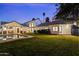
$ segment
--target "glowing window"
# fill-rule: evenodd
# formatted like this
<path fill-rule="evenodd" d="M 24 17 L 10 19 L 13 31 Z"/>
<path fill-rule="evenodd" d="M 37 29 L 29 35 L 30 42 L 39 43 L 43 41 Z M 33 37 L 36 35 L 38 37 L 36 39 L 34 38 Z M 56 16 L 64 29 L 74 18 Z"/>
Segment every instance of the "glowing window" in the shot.
<path fill-rule="evenodd" d="M 53 31 L 58 31 L 58 27 L 53 27 Z"/>

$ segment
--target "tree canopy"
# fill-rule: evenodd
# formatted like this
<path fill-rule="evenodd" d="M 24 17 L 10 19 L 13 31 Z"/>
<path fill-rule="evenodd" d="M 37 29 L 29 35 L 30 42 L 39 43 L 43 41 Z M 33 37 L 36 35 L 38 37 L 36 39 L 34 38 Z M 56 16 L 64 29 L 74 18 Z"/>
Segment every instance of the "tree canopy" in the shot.
<path fill-rule="evenodd" d="M 59 8 L 58 12 L 56 16 L 56 18 L 68 19 L 69 18 L 75 20 L 76 19 L 77 21 L 77 19 L 79 15 L 78 16 L 79 12 L 79 4 L 75 3 L 61 3 L 63 4 L 58 4 L 60 5 Z"/>

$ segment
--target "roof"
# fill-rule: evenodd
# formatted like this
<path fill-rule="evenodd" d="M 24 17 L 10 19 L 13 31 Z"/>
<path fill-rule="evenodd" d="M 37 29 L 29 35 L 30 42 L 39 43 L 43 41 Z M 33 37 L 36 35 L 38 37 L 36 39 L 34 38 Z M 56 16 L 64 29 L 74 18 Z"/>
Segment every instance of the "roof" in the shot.
<path fill-rule="evenodd" d="M 34 21 L 32 20 L 27 22 L 26 22 L 22 24 L 21 25 L 29 27 L 28 24 L 28 23 Z"/>
<path fill-rule="evenodd" d="M 28 23 L 31 21 L 27 22 L 26 22 L 20 25 L 27 26 L 28 28 Z"/>
<path fill-rule="evenodd" d="M 28 27 L 27 23 L 24 23 L 20 25 L 24 26 L 27 26 Z"/>
<path fill-rule="evenodd" d="M 3 24 L 11 23 L 9 22 L 2 21 L 1 20 L 0 25 L 5 25 Z"/>
<path fill-rule="evenodd" d="M 14 21 L 8 22 L 2 21 L 1 20 L 0 25 L 10 24 L 9 23 L 15 22 L 21 25 L 23 25 L 18 22 Z"/>
<path fill-rule="evenodd" d="M 53 21 L 51 22 L 47 22 L 39 24 L 38 26 L 45 26 L 57 24 L 65 24 L 65 22 L 63 21 Z"/>
<path fill-rule="evenodd" d="M 16 21 L 7 22 L 5 21 L 0 21 L 0 25 L 3 25 L 8 24 L 14 22 L 15 22 L 23 26 L 28 27 L 28 24 L 27 26 L 26 22 L 22 24 Z"/>

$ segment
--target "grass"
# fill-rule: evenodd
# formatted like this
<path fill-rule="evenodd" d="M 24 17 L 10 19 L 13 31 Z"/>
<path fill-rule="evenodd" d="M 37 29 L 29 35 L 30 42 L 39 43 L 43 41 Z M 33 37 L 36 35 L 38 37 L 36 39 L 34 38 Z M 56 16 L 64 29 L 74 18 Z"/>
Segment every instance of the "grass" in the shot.
<path fill-rule="evenodd" d="M 39 35 L 41 34 L 37 35 L 34 34 L 32 35 L 36 37 L 33 38 L 20 40 L 12 41 L 13 42 L 0 43 L 0 53 L 8 53 L 8 55 L 19 56 L 79 56 L 79 36 L 74 36 L 60 35 Z M 6 54 L 1 54 L 4 55 Z"/>

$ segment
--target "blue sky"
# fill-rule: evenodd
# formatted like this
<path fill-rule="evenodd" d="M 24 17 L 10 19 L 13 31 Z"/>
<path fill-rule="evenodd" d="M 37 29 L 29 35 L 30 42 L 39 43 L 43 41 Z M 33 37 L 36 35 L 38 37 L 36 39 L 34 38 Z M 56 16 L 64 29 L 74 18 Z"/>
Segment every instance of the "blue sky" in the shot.
<path fill-rule="evenodd" d="M 42 13 L 45 12 L 46 13 L 46 17 L 50 17 L 51 18 L 55 15 L 56 9 L 56 8 L 55 4 L 47 3 L 35 3 L 37 4 L 33 3 L 25 3 L 27 4 L 21 3 L 15 3 L 17 4 L 13 3 L 0 3 L 0 21 L 19 21 L 17 22 L 23 23 L 29 21 L 34 17 L 37 18 L 41 18 L 39 19 L 43 20 L 43 16 Z"/>

